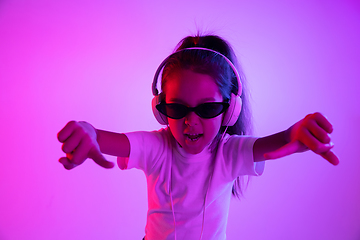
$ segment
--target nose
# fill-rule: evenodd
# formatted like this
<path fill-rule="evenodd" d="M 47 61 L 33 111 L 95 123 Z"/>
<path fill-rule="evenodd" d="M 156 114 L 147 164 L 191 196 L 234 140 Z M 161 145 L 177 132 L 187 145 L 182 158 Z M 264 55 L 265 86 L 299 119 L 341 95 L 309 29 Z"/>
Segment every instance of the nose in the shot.
<path fill-rule="evenodd" d="M 193 126 L 198 124 L 199 123 L 199 119 L 200 117 L 194 112 L 192 111 L 188 113 L 185 117 L 185 124 L 189 126 Z"/>

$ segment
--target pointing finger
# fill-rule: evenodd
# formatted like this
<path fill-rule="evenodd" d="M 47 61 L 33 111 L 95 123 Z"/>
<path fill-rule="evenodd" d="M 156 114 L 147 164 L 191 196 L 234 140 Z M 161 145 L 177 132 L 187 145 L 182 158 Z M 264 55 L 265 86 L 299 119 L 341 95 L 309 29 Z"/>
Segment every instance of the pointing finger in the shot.
<path fill-rule="evenodd" d="M 320 154 L 321 156 L 332 164 L 336 166 L 337 165 L 339 164 L 339 160 L 337 156 L 330 150 L 326 152 Z"/>
<path fill-rule="evenodd" d="M 114 167 L 114 163 L 106 160 L 106 159 L 98 149 L 94 148 L 92 149 L 91 149 L 89 153 L 89 157 L 94 160 L 94 162 L 101 166 L 105 168 L 112 168 Z"/>

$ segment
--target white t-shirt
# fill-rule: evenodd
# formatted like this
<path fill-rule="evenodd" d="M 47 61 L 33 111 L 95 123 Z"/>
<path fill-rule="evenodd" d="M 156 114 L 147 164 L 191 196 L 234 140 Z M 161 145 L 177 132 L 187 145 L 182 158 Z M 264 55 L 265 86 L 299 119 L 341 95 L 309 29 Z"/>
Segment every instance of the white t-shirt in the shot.
<path fill-rule="evenodd" d="M 143 170 L 146 176 L 148 192 L 148 207 L 147 222 L 145 230 L 147 240 L 172 239 L 182 239 L 199 239 L 203 228 L 203 239 L 226 239 L 226 227 L 233 183 L 238 176 L 245 175 L 261 175 L 264 168 L 264 162 L 253 163 L 253 144 L 257 138 L 245 136 L 225 135 L 224 139 L 219 142 L 218 150 L 212 153 L 208 147 L 200 153 L 195 155 L 185 152 L 176 141 L 168 128 L 150 132 L 135 132 L 126 134 L 130 142 L 130 154 L 127 167 L 125 158 L 119 158 L 118 162 L 121 169 L 137 168 Z M 205 217 L 203 221 L 203 210 L 205 209 Z"/>

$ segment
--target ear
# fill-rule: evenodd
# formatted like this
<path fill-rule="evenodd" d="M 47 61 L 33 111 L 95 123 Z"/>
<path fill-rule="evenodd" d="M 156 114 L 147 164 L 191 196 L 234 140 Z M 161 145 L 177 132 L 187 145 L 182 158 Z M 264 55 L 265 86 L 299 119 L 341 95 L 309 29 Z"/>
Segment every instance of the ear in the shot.
<path fill-rule="evenodd" d="M 239 117 L 241 111 L 242 105 L 242 101 L 239 95 L 236 95 L 232 93 L 230 99 L 230 103 L 229 101 L 230 106 L 229 107 L 225 113 L 223 119 L 222 126 L 232 126 L 235 124 Z"/>
<path fill-rule="evenodd" d="M 158 94 L 160 95 L 155 96 L 152 100 L 152 107 L 153 113 L 157 121 L 162 125 L 168 125 L 168 121 L 166 116 L 161 113 L 156 109 L 156 105 L 158 105 L 164 98 L 164 97 L 163 93 Z"/>

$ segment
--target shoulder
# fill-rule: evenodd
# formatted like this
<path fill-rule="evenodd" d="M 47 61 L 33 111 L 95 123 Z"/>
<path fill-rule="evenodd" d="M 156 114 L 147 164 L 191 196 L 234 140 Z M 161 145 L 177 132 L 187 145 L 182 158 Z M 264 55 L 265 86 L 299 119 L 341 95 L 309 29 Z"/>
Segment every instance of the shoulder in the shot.
<path fill-rule="evenodd" d="M 167 142 L 171 140 L 172 136 L 170 130 L 167 128 L 163 128 L 158 130 L 152 131 L 138 131 L 125 133 L 125 134 L 129 140 L 130 144 L 131 145 L 138 144 L 142 142 L 152 143 Z"/>
<path fill-rule="evenodd" d="M 129 163 L 128 168 L 138 168 L 143 169 L 147 173 L 151 172 L 154 168 L 156 166 L 166 160 L 167 157 L 170 156 L 174 145 L 174 140 L 168 128 L 152 131 L 141 131 L 126 133 L 130 143 L 130 148 Z"/>
<path fill-rule="evenodd" d="M 246 135 L 232 135 L 226 134 L 222 140 L 220 142 L 220 146 L 224 146 L 222 147 L 226 150 L 229 150 L 245 148 L 251 148 L 251 150 L 253 146 L 255 141 L 259 138 L 257 137 Z"/>
<path fill-rule="evenodd" d="M 253 147 L 257 137 L 250 136 L 244 135 L 230 135 L 226 134 L 220 141 L 218 147 L 218 152 L 224 159 L 224 161 L 232 161 L 244 158 L 252 158 Z"/>
<path fill-rule="evenodd" d="M 224 137 L 224 138 L 220 146 L 221 152 L 225 166 L 227 166 L 230 170 L 232 177 L 236 177 L 242 175 L 261 175 L 263 171 L 264 167 L 263 162 L 255 163 L 253 159 L 253 148 L 254 144 L 258 137 L 243 135 L 228 135 Z"/>
<path fill-rule="evenodd" d="M 232 165 L 234 164 L 238 164 L 242 161 L 246 161 L 250 158 L 252 162 L 253 156 L 253 147 L 255 142 L 257 138 L 252 136 L 242 135 L 225 135 L 223 139 L 220 141 L 218 149 L 220 156 L 224 157 L 223 158 L 223 161 L 227 163 Z"/>

